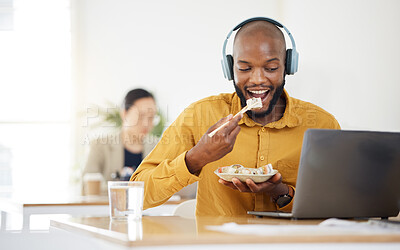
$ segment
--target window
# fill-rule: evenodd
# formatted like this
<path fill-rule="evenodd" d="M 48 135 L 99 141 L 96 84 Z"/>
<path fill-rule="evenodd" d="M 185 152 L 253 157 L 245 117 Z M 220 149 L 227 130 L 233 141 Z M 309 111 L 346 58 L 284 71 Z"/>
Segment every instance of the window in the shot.
<path fill-rule="evenodd" d="M 13 28 L 13 0 L 0 0 L 0 31 L 5 30 L 12 30 Z"/>
<path fill-rule="evenodd" d="M 32 192 L 55 191 L 65 190 L 68 184 L 71 161 L 71 85 L 70 67 L 71 61 L 70 9 L 68 0 L 0 0 L 0 11 L 6 4 L 13 21 L 3 21 L 8 17 L 0 14 L 0 25 L 11 24 L 10 29 L 0 29 L 0 167 L 0 189 L 11 189 L 16 193 L 28 190 Z"/>

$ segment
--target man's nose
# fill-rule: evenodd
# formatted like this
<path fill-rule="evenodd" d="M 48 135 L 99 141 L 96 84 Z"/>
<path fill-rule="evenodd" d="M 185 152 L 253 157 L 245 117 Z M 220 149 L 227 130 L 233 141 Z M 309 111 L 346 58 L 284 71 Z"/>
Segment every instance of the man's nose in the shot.
<path fill-rule="evenodd" d="M 268 80 L 267 79 L 265 76 L 262 68 L 255 68 L 252 73 L 250 77 L 250 79 L 251 83 L 259 85 L 264 83 Z"/>

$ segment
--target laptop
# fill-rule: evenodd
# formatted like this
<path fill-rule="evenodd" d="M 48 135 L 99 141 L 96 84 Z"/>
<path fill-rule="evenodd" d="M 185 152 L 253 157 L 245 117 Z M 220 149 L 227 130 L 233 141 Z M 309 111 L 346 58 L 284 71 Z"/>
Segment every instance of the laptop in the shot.
<path fill-rule="evenodd" d="M 398 215 L 400 204 L 400 133 L 364 131 L 356 131 L 317 129 L 310 129 L 305 132 L 304 136 L 293 204 L 292 213 L 248 211 L 248 214 L 256 215 L 299 219 L 312 218 L 356 218 L 379 217 L 385 218 Z"/>

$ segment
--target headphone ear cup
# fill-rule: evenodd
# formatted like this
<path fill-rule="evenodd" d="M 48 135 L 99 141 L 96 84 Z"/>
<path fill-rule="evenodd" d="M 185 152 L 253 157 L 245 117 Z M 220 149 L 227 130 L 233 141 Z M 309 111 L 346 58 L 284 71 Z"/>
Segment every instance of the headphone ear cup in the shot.
<path fill-rule="evenodd" d="M 285 70 L 286 74 L 294 74 L 294 72 L 292 72 L 292 59 L 293 61 L 292 54 L 292 49 L 288 49 L 286 52 L 286 53 Z"/>
<path fill-rule="evenodd" d="M 297 49 L 288 49 L 286 52 L 285 72 L 285 74 L 291 75 L 295 74 L 298 70 L 298 66 L 299 54 L 296 50 Z"/>
<path fill-rule="evenodd" d="M 233 80 L 234 76 L 233 71 L 233 59 L 232 55 L 229 54 L 226 56 L 227 60 L 227 70 L 228 78 L 229 80 Z"/>

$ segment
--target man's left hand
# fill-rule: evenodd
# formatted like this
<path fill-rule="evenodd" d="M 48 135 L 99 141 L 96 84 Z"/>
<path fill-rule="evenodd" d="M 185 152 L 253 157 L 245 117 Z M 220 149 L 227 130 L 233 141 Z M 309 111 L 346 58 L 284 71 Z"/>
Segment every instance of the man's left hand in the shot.
<path fill-rule="evenodd" d="M 259 183 L 255 183 L 250 179 L 246 179 L 246 182 L 242 182 L 237 178 L 233 178 L 231 183 L 222 179 L 219 179 L 219 183 L 236 190 L 238 190 L 241 192 L 248 192 L 257 193 L 261 192 L 271 194 L 271 195 L 276 193 L 274 192 L 280 192 L 280 186 L 285 185 L 286 187 L 286 185 L 282 183 L 282 177 L 280 173 L 275 174 L 275 175 L 265 182 Z"/>

